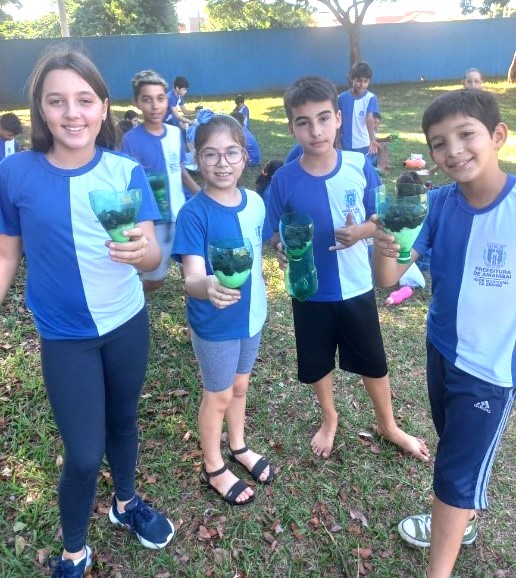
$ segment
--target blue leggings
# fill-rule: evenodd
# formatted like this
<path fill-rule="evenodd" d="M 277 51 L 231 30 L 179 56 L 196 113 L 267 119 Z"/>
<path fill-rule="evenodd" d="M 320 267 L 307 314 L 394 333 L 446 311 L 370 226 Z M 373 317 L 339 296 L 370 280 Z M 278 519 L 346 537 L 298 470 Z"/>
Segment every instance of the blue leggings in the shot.
<path fill-rule="evenodd" d="M 145 307 L 139 313 L 120 327 L 101 337 L 81 340 L 41 340 L 41 355 L 44 380 L 53 413 L 65 447 L 65 461 L 59 485 L 59 503 L 65 550 L 76 553 L 86 544 L 87 529 L 96 493 L 97 477 L 104 454 L 107 456 L 117 498 L 123 501 L 131 499 L 135 492 L 135 472 L 138 448 L 137 412 L 139 397 L 145 376 L 149 346 L 149 323 L 147 311 Z"/>

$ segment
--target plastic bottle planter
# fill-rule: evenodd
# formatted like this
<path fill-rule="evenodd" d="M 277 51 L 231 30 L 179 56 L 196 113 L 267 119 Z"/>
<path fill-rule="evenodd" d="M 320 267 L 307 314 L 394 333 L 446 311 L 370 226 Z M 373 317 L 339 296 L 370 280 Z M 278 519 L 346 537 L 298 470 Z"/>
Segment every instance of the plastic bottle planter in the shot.
<path fill-rule="evenodd" d="M 397 261 L 402 264 L 410 262 L 412 246 L 420 231 L 428 210 L 426 189 L 423 184 L 404 183 L 399 185 L 397 190 L 395 183 L 387 183 L 375 189 L 376 212 L 381 219 L 384 229 L 395 237 L 396 243 L 400 244 L 399 256 Z"/>
<path fill-rule="evenodd" d="M 208 254 L 210 265 L 215 276 L 222 286 L 233 289 L 238 289 L 245 283 L 251 272 L 253 261 L 253 251 L 251 243 L 248 238 L 228 238 L 214 241 L 208 245 Z"/>
<path fill-rule="evenodd" d="M 119 243 L 129 242 L 131 238 L 123 236 L 123 231 L 134 228 L 135 224 L 135 220 L 140 207 L 142 196 L 140 189 L 134 189 L 123 191 L 115 191 L 97 190 L 89 192 L 89 196 L 90 204 L 97 218 L 112 240 Z"/>
<path fill-rule="evenodd" d="M 160 212 L 162 220 L 166 221 L 170 221 L 171 217 L 170 205 L 167 184 L 168 178 L 166 173 L 156 172 L 148 172 L 147 176 Z"/>
<path fill-rule="evenodd" d="M 315 267 L 313 253 L 313 221 L 308 215 L 296 213 L 288 213 L 281 216 L 279 227 L 280 236 L 288 262 L 288 266 L 284 273 L 285 287 L 288 295 L 300 301 L 304 301 L 316 293 L 318 288 L 317 272 Z"/>

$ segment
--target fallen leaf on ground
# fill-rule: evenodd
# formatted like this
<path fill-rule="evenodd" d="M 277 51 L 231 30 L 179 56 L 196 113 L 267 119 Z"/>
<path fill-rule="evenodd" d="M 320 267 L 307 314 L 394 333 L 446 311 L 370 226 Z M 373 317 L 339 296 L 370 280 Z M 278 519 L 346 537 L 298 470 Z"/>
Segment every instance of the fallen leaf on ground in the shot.
<path fill-rule="evenodd" d="M 356 509 L 350 508 L 349 512 L 352 519 L 360 521 L 360 522 L 364 527 L 368 527 L 368 522 L 364 514 L 360 511 Z"/>

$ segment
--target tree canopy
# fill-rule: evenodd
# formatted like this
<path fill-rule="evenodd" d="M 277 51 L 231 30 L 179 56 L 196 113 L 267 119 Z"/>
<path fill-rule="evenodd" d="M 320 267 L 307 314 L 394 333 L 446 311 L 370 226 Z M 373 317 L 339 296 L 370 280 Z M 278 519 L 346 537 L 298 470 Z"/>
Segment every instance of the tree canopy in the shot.
<path fill-rule="evenodd" d="M 463 14 L 471 14 L 477 11 L 483 15 L 490 15 L 495 14 L 502 9 L 508 6 L 511 0 L 500 0 L 496 1 L 488 0 L 484 0 L 475 2 L 474 0 L 460 0 L 460 4 L 461 10 Z"/>
<path fill-rule="evenodd" d="M 178 23 L 177 16 L 175 9 L 176 0 L 111 0 L 107 3 L 103 0 L 83 0 L 79 2 L 75 2 L 76 8 L 70 16 L 70 31 L 73 36 L 88 36 L 157 33 L 164 32 L 176 32 Z"/>
<path fill-rule="evenodd" d="M 228 31 L 258 29 L 285 28 L 309 26 L 311 22 L 311 17 L 313 10 L 307 0 L 296 0 L 292 1 L 278 0 L 269 1 L 257 0 L 208 0 L 206 5 L 207 19 L 202 27 L 203 31 Z"/>

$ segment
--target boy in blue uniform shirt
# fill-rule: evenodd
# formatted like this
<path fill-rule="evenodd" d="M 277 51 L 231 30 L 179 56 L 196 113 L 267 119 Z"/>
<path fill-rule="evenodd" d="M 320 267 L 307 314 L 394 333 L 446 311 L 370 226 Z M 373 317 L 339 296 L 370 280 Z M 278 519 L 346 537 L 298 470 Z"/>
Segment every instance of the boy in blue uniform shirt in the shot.
<path fill-rule="evenodd" d="M 390 386 L 372 282 L 366 239 L 372 236 L 376 227 L 369 219 L 374 211 L 374 189 L 380 182 L 375 170 L 363 154 L 335 149 L 334 142 L 341 123 L 341 115 L 337 105 L 337 91 L 333 84 L 320 77 L 310 76 L 299 79 L 286 92 L 284 102 L 290 130 L 302 147 L 302 155 L 276 171 L 272 179 L 268 210 L 269 222 L 274 232 L 272 243 L 277 246 L 280 266 L 285 267 L 285 258 L 278 241 L 279 220 L 283 213 L 297 212 L 309 214 L 314 223 L 313 248 L 319 283 L 318 292 L 305 302 L 292 300 L 297 353 L 298 377 L 301 382 L 313 384 L 321 407 L 322 425 L 311 441 L 312 450 L 317 455 L 328 459 L 332 450 L 338 418 L 333 399 L 333 372 L 337 347 L 339 351 L 339 365 L 341 369 L 360 375 L 374 406 L 379 434 L 423 461 L 428 460 L 429 453 L 424 442 L 404 432 L 395 423 L 392 410 Z"/>
<path fill-rule="evenodd" d="M 431 247 L 432 301 L 429 309 L 427 333 L 427 377 L 432 416 L 439 438 L 434 471 L 434 497 L 432 514 L 411 515 L 399 524 L 398 529 L 403 539 L 415 546 L 431 548 L 426 577 L 431 578 L 447 578 L 451 575 L 461 544 L 472 544 L 476 538 L 476 510 L 487 508 L 487 488 L 495 454 L 511 413 L 515 394 L 516 322 L 516 248 L 514 229 L 516 218 L 516 177 L 503 172 L 498 163 L 498 150 L 506 143 L 508 128 L 501 120 L 496 100 L 488 92 L 473 89 L 449 92 L 437 98 L 425 111 L 422 124 L 432 158 L 441 171 L 455 181 L 437 190 L 431 209 L 412 251 L 412 261 Z M 377 281 L 386 286 L 395 283 L 408 266 L 396 263 L 399 247 L 386 232 L 378 228 L 375 235 L 373 265 Z"/>
<path fill-rule="evenodd" d="M 200 188 L 185 168 L 185 147 L 179 128 L 162 123 L 162 119 L 167 106 L 166 81 L 151 69 L 137 73 L 132 80 L 132 85 L 135 104 L 142 111 L 143 122 L 123 135 L 122 144 L 122 151 L 137 159 L 143 167 L 148 176 L 161 212 L 162 219 L 155 224 L 156 235 L 162 251 L 162 257 L 160 265 L 156 270 L 142 274 L 144 290 L 148 292 L 160 288 L 167 273 L 174 233 L 177 214 L 186 200 L 183 185 L 194 195 Z"/>
<path fill-rule="evenodd" d="M 338 106 L 342 116 L 341 144 L 343 149 L 371 155 L 377 155 L 377 146 L 374 125 L 374 113 L 380 113 L 377 97 L 368 89 L 372 75 L 372 68 L 366 62 L 358 62 L 351 68 L 350 75 L 351 88 L 338 96 Z"/>
<path fill-rule="evenodd" d="M 20 149 L 19 143 L 15 139 L 16 136 L 22 133 L 23 129 L 22 124 L 18 116 L 13 113 L 4 113 L 0 118 L 0 160 L 1 160 L 19 151 Z"/>

